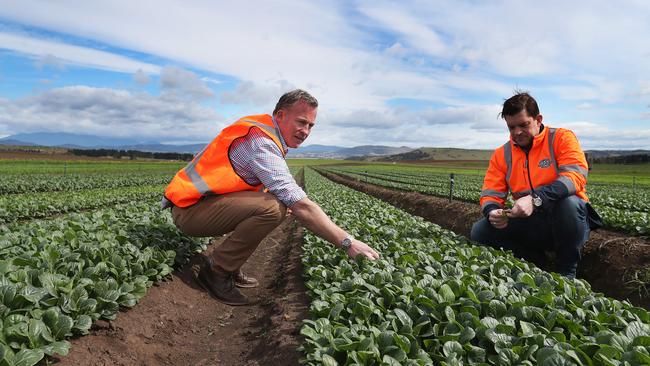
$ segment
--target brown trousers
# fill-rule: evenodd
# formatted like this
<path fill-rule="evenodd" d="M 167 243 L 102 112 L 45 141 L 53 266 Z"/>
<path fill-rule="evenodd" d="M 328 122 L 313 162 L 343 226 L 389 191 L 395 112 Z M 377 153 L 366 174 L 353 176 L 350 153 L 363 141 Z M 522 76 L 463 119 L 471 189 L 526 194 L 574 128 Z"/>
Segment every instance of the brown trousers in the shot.
<path fill-rule="evenodd" d="M 232 231 L 231 235 L 213 252 L 212 257 L 215 264 L 229 272 L 238 270 L 254 252 L 262 240 L 283 221 L 286 213 L 286 207 L 273 194 L 254 191 L 245 191 L 220 195 L 204 197 L 194 205 L 185 208 L 173 207 L 172 214 L 175 225 L 188 236 L 206 237 L 222 235 Z"/>

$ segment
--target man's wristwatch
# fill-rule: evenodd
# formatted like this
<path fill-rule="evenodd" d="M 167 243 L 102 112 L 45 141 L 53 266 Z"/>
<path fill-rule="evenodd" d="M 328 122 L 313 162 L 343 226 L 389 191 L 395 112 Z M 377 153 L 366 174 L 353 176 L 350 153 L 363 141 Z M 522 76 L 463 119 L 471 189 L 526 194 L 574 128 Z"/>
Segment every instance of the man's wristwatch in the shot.
<path fill-rule="evenodd" d="M 341 242 L 341 248 L 347 251 L 351 246 L 352 244 L 353 236 L 352 236 L 348 234 Z"/>
<path fill-rule="evenodd" d="M 533 194 L 532 197 L 532 202 L 535 208 L 537 209 L 541 208 L 543 202 L 541 198 L 541 197 L 537 196 L 539 195 Z"/>

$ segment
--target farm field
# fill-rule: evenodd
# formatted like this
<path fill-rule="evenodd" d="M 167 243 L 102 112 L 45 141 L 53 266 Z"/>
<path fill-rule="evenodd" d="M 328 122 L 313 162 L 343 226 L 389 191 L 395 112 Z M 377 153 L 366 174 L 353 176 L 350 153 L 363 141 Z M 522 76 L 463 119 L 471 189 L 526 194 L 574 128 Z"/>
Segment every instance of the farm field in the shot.
<path fill-rule="evenodd" d="M 650 234 L 650 168 L 629 170 L 635 176 L 626 176 L 620 173 L 613 174 L 610 166 L 594 170 L 602 173 L 592 173 L 588 185 L 588 194 L 593 205 L 599 212 L 603 216 L 606 228 L 637 235 L 645 235 Z M 436 196 L 447 197 L 451 194 L 456 200 L 478 203 L 480 196 L 484 170 L 480 175 L 460 169 L 423 168 L 397 165 L 355 165 L 351 166 L 327 166 L 327 171 L 344 175 L 368 183 L 405 191 L 413 191 Z M 450 174 L 455 171 L 452 186 Z"/>
<path fill-rule="evenodd" d="M 33 365 L 43 359 L 63 365 L 112 364 L 298 364 L 300 359 L 310 364 L 451 364 L 483 362 L 487 364 L 616 364 L 619 359 L 638 366 L 650 359 L 650 345 L 641 333 L 650 331 L 650 315 L 643 309 L 593 293 L 586 281 L 567 282 L 506 254 L 467 245 L 466 239 L 380 201 L 326 180 L 310 169 L 305 170 L 308 194 L 353 234 L 382 250 L 381 262 L 352 261 L 303 230 L 290 218 L 264 241 L 244 269 L 261 280 L 261 287 L 247 292 L 256 300 L 250 307 L 234 308 L 218 303 L 193 282 L 201 251 L 214 249 L 221 239 L 197 240 L 179 235 L 167 211 L 159 211 L 160 192 L 181 163 L 125 162 L 1 162 L 0 204 L 0 296 L 2 365 Z M 289 161 L 295 173 L 308 163 L 332 172 L 357 165 L 332 166 L 328 161 L 303 160 Z M 488 256 L 495 263 L 479 271 Z"/>
<path fill-rule="evenodd" d="M 629 299 L 637 304 L 650 308 L 650 270 L 650 243 L 645 236 L 633 235 L 627 233 L 602 229 L 592 232 L 583 252 L 583 259 L 577 276 L 587 279 L 597 290 L 620 299 Z M 367 183 L 365 178 L 358 178 L 332 173 L 337 167 L 328 167 L 326 171 L 319 168 L 328 178 L 384 200 L 411 213 L 450 229 L 457 233 L 468 236 L 473 223 L 480 218 L 480 211 L 476 203 L 458 199 L 450 200 L 446 197 L 437 197 L 429 193 L 423 194 L 416 191 L 406 191 L 387 187 L 383 184 L 378 185 Z M 448 195 L 448 175 L 446 191 Z M 547 267 L 552 268 L 550 261 Z"/>
<path fill-rule="evenodd" d="M 626 359 L 630 364 L 641 364 L 650 361 L 643 346 L 632 352 L 625 350 L 637 341 L 629 340 L 623 348 L 613 346 L 600 336 L 610 334 L 609 340 L 634 337 L 646 338 L 649 330 L 646 310 L 592 293 L 585 280 L 566 281 L 561 277 L 540 270 L 505 253 L 488 248 L 469 245 L 467 239 L 401 211 L 388 204 L 355 191 L 345 189 L 309 172 L 306 180 L 315 200 L 341 224 L 345 223 L 354 235 L 377 246 L 384 256 L 375 263 L 363 260 L 351 261 L 316 237 L 307 235 L 306 258 L 307 287 L 314 298 L 310 312 L 320 319 L 307 321 L 301 332 L 307 337 L 308 360 L 316 364 L 414 364 L 615 364 L 614 360 Z M 642 331 L 633 335 L 638 326 Z"/>

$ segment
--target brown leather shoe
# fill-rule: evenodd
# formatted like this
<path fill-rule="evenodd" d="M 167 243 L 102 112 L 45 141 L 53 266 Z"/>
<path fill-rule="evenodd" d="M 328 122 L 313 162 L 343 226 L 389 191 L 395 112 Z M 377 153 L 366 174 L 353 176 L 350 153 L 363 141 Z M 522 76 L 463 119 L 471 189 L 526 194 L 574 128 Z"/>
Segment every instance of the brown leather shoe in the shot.
<path fill-rule="evenodd" d="M 244 288 L 253 288 L 258 286 L 259 284 L 257 279 L 248 276 L 240 270 L 234 271 L 234 278 L 235 284 L 237 287 Z"/>
<path fill-rule="evenodd" d="M 215 270 L 213 266 L 211 265 L 212 261 L 208 259 L 201 267 L 197 276 L 197 282 L 217 299 L 224 304 L 236 306 L 249 304 L 249 299 L 238 290 L 235 286 L 233 274 L 222 270 Z"/>

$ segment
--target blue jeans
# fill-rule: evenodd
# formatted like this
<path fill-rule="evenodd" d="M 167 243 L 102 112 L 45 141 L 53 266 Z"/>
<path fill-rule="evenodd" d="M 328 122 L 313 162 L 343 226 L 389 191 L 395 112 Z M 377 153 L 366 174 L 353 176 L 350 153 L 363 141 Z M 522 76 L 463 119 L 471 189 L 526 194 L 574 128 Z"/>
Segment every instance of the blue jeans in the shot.
<path fill-rule="evenodd" d="M 587 218 L 587 210 L 585 201 L 573 195 L 558 201 L 548 204 L 541 210 L 536 210 L 529 218 L 516 218 L 510 219 L 506 228 L 502 229 L 495 229 L 485 217 L 473 224 L 470 236 L 472 240 L 482 244 L 513 251 L 516 256 L 522 257 L 533 260 L 545 251 L 554 251 L 556 255 L 556 269 L 559 274 L 567 277 L 574 278 L 576 273 L 577 265 L 581 257 L 581 250 L 588 238 L 590 230 Z"/>

